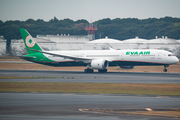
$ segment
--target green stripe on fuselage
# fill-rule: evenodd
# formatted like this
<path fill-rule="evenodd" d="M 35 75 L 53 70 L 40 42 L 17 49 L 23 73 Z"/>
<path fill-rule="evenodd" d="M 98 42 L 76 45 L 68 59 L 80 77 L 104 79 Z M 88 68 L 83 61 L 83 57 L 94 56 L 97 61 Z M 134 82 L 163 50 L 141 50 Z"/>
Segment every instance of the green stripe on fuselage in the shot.
<path fill-rule="evenodd" d="M 42 53 L 34 53 L 32 54 L 24 55 L 23 58 L 30 61 L 39 62 L 56 62 L 48 58 Z"/>

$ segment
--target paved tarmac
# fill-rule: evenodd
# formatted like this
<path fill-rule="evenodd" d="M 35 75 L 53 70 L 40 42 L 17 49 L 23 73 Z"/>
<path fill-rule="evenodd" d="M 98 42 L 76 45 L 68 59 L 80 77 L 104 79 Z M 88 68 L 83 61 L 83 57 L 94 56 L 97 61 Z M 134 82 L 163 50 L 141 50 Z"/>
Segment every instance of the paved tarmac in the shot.
<path fill-rule="evenodd" d="M 79 71 L 53 71 L 33 70 L 0 70 L 0 76 L 20 76 L 20 77 L 24 76 L 29 77 L 33 76 L 36 77 L 46 77 L 43 79 L 39 78 L 35 79 L 0 79 L 0 82 L 4 81 L 25 82 L 60 82 L 79 83 L 145 83 L 164 84 L 180 84 L 180 73 L 150 73 L 130 72 L 118 72 L 98 73 L 99 72 L 91 73 L 86 73 Z M 55 77 L 53 78 L 46 78 L 48 77 Z"/>
<path fill-rule="evenodd" d="M 0 119 L 19 119 L 17 120 L 26 119 L 31 120 L 31 119 L 35 120 L 48 119 L 52 119 L 75 120 L 130 120 L 134 119 L 143 120 L 170 120 L 173 118 L 164 117 L 142 116 L 138 115 L 122 114 L 116 114 L 112 115 L 108 114 L 103 114 L 84 112 L 79 111 L 78 109 L 101 108 L 138 108 L 153 108 L 151 109 L 158 108 L 180 108 L 180 97 L 169 97 L 147 96 L 140 96 L 118 95 L 103 95 L 97 94 L 93 95 L 81 94 L 66 94 L 34 93 L 0 93 Z"/>
<path fill-rule="evenodd" d="M 134 119 L 143 120 L 170 120 L 174 118 L 163 117 L 145 116 L 140 115 L 120 114 L 111 115 L 109 114 L 98 114 L 96 113 L 82 112 L 77 109 L 102 108 L 120 108 L 118 109 L 127 108 L 150 108 L 154 109 L 158 108 L 162 108 L 166 109 L 171 108 L 180 108 L 180 97 L 156 96 L 146 96 L 124 95 L 109 95 L 95 94 L 91 95 L 85 94 L 69 94 L 47 93 L 0 93 L 0 119 L 15 120 L 25 120 L 23 119 L 32 120 L 55 120 L 59 119 L 66 120 L 130 120 Z M 4 81 L 15 82 L 61 82 L 84 83 L 151 83 L 160 84 L 164 83 L 168 84 L 175 83 L 180 84 L 180 73 L 141 73 L 119 72 L 97 73 L 99 72 L 91 73 L 85 73 L 77 71 L 54 71 L 32 70 L 0 70 L 0 76 L 23 76 L 32 77 L 30 76 L 39 77 L 45 77 L 44 79 L 40 78 L 34 79 L 0 79 L 0 82 Z M 48 77 L 56 77 L 54 78 L 46 78 Z"/>

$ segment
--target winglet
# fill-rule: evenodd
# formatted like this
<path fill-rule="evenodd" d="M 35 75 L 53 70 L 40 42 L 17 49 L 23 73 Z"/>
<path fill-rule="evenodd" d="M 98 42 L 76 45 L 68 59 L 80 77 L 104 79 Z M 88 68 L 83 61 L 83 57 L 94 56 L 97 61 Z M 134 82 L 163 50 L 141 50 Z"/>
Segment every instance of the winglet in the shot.
<path fill-rule="evenodd" d="M 109 50 L 116 50 L 114 49 L 110 47 L 109 46 Z"/>

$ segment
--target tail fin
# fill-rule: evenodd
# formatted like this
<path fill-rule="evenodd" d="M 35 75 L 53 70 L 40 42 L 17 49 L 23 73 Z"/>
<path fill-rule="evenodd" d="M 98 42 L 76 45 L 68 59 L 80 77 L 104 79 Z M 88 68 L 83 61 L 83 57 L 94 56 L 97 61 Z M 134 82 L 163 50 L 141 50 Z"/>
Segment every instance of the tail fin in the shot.
<path fill-rule="evenodd" d="M 32 37 L 28 32 L 26 29 L 21 28 L 18 30 L 20 30 L 24 43 L 27 50 L 28 54 L 32 54 L 37 52 L 36 51 L 32 51 L 31 49 L 35 50 L 42 51 L 42 49 Z"/>

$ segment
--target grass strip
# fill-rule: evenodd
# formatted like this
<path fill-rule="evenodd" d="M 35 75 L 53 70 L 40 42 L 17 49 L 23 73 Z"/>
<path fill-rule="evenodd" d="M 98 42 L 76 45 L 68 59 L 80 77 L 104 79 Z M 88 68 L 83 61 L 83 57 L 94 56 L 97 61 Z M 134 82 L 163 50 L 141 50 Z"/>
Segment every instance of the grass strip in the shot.
<path fill-rule="evenodd" d="M 32 82 L 0 82 L 0 92 L 42 92 L 61 93 L 89 93 L 108 94 L 126 94 L 145 95 L 159 95 L 176 96 L 180 96 L 180 84 L 123 84 L 103 83 L 56 83 Z"/>

